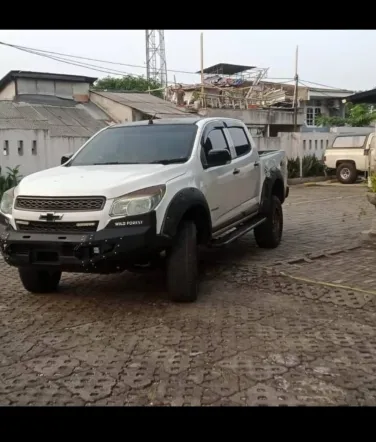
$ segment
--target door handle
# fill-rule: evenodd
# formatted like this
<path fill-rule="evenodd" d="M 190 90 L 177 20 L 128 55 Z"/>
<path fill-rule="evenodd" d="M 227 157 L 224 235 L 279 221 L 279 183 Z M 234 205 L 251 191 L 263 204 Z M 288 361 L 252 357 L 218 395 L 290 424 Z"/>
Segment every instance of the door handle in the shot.
<path fill-rule="evenodd" d="M 233 174 L 236 175 L 234 174 L 239 174 L 240 172 L 240 170 L 236 168 L 233 170 Z"/>
<path fill-rule="evenodd" d="M 259 167 L 260 163 L 259 162 L 255 162 L 254 165 L 254 167 Z"/>

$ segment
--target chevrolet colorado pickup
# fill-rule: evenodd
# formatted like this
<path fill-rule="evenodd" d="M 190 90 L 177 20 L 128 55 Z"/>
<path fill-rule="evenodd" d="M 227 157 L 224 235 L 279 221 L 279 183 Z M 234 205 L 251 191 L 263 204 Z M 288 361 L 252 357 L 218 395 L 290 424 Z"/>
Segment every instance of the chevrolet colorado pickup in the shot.
<path fill-rule="evenodd" d="M 20 279 L 25 289 L 32 293 L 57 291 L 62 272 L 114 273 L 126 270 L 138 271 L 157 262 L 164 262 L 170 299 L 179 302 L 192 302 L 198 297 L 197 245 L 216 247 L 227 245 L 253 229 L 258 247 L 275 248 L 281 241 L 283 226 L 282 205 L 288 195 L 286 158 L 283 151 L 258 152 L 246 126 L 239 120 L 223 118 L 185 118 L 166 120 L 153 120 L 110 126 L 98 132 L 75 153 L 64 156 L 59 166 L 26 176 L 17 186 L 4 193 L 0 207 L 0 249 L 6 263 L 18 268 Z"/>

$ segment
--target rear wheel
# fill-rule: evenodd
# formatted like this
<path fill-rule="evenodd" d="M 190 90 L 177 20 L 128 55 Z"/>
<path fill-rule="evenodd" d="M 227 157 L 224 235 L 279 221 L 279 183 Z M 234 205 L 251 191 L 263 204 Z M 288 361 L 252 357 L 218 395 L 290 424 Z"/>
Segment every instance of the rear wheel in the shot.
<path fill-rule="evenodd" d="M 58 270 L 39 270 L 34 268 L 28 267 L 19 268 L 19 273 L 21 281 L 23 285 L 26 290 L 32 293 L 47 293 L 56 291 L 58 287 L 61 277 L 62 272 Z"/>
<path fill-rule="evenodd" d="M 273 195 L 271 203 L 270 211 L 265 222 L 254 229 L 254 233 L 256 242 L 260 248 L 276 248 L 280 243 L 282 237 L 283 227 L 283 212 L 281 203 L 278 197 Z"/>
<path fill-rule="evenodd" d="M 339 181 L 344 184 L 354 184 L 357 178 L 357 172 L 356 168 L 354 164 L 349 162 L 347 163 L 343 163 L 338 166 L 336 170 L 336 174 L 338 181 Z"/>
<path fill-rule="evenodd" d="M 194 222 L 190 221 L 185 221 L 179 228 L 174 244 L 168 254 L 167 261 L 167 283 L 170 299 L 176 302 L 192 302 L 197 299 L 198 291 L 198 280 L 197 235 L 196 226 Z"/>

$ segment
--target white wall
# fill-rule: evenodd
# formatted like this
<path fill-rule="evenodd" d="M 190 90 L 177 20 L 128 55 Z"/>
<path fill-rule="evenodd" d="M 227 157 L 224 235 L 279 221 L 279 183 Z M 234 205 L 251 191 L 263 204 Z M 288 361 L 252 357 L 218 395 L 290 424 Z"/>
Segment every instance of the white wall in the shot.
<path fill-rule="evenodd" d="M 47 145 L 49 136 L 47 130 L 4 130 L 0 130 L 0 165 L 3 170 L 7 167 L 13 168 L 18 165 L 20 165 L 20 170 L 22 175 L 26 175 L 38 170 L 45 169 L 48 165 Z M 18 142 L 23 140 L 23 155 L 19 155 L 18 150 Z M 6 156 L 3 154 L 6 140 L 8 143 L 8 150 L 9 154 Z M 32 154 L 33 141 L 37 141 L 36 148 L 36 155 Z"/>
<path fill-rule="evenodd" d="M 49 130 L 4 130 L 3 128 L 0 132 L 0 165 L 3 171 L 8 167 L 13 168 L 20 164 L 20 171 L 23 176 L 45 169 L 56 166 L 60 164 L 61 158 L 64 154 L 76 152 L 89 138 L 73 137 L 49 137 Z M 18 153 L 18 141 L 23 140 L 23 156 Z M 4 153 L 5 141 L 8 141 L 9 151 L 9 155 L 5 156 Z M 36 154 L 32 153 L 33 141 L 36 141 Z"/>
<path fill-rule="evenodd" d="M 231 109 L 216 109 L 209 108 L 200 110 L 199 114 L 208 117 L 233 118 L 242 120 L 247 125 L 294 125 L 294 119 L 293 112 L 278 110 L 249 109 L 245 110 Z M 299 109 L 297 117 L 297 125 L 303 125 L 305 117 L 303 111 Z"/>
<path fill-rule="evenodd" d="M 132 108 L 129 107 L 123 104 L 118 103 L 101 95 L 97 94 L 92 90 L 90 93 L 90 101 L 95 104 L 105 112 L 117 123 L 133 122 Z"/>
<path fill-rule="evenodd" d="M 62 156 L 68 153 L 74 153 L 86 142 L 88 138 L 80 137 L 49 137 L 49 130 L 8 130 L 2 129 L 0 132 L 0 165 L 3 169 L 20 165 L 20 170 L 22 175 L 27 175 L 34 172 L 59 165 Z M 278 137 L 260 138 L 254 138 L 256 145 L 259 150 L 284 150 L 288 158 L 302 157 L 306 155 L 314 155 L 318 158 L 322 158 L 328 144 L 332 142 L 336 135 L 335 133 L 279 133 Z M 3 152 L 5 140 L 8 140 L 9 150 L 9 155 L 4 157 Z M 19 140 L 23 140 L 23 155 L 19 155 L 17 144 Z M 35 155 L 32 152 L 32 148 L 34 139 L 37 143 L 37 151 Z"/>
<path fill-rule="evenodd" d="M 49 159 L 49 167 L 60 165 L 62 156 L 69 153 L 75 153 L 89 138 L 73 137 L 51 137 L 49 141 L 49 147 L 48 151 Z"/>
<path fill-rule="evenodd" d="M 0 93 L 0 100 L 13 100 L 15 96 L 16 93 L 15 88 L 15 82 L 13 81 L 6 85 L 5 87 Z"/>
<path fill-rule="evenodd" d="M 349 127 L 343 126 L 345 127 L 334 127 L 330 128 L 330 132 L 338 135 L 339 134 L 353 133 L 355 132 L 360 135 L 361 134 L 368 134 L 372 132 L 376 132 L 376 128 L 371 126 L 367 127 Z"/>
<path fill-rule="evenodd" d="M 322 158 L 325 152 L 326 147 L 334 140 L 336 134 L 332 133 L 279 133 L 278 137 L 264 138 L 254 138 L 256 145 L 259 150 L 271 150 L 276 149 L 285 151 L 288 158 L 293 158 L 302 157 L 308 155 L 314 155 L 318 158 Z"/>

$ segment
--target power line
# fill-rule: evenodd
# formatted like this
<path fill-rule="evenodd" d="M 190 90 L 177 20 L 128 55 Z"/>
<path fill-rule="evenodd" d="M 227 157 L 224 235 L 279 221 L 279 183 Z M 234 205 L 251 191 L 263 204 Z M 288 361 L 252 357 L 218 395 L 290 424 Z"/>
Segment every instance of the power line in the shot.
<path fill-rule="evenodd" d="M 319 92 L 322 94 L 330 98 L 334 98 L 333 97 L 330 93 L 330 91 L 327 92 L 329 93 L 326 93 L 322 91 Z M 300 80 L 299 79 L 299 84 L 300 84 L 305 87 L 308 88 L 310 88 L 310 86 L 304 83 Z M 332 88 L 335 89 L 337 88 Z"/>
<path fill-rule="evenodd" d="M 124 66 L 146 69 L 146 66 L 137 65 L 98 59 L 74 55 L 58 52 L 50 51 L 28 47 L 27 46 L 15 45 L 0 41 L 0 45 L 10 47 L 28 53 L 50 59 L 67 64 L 92 70 L 106 74 L 128 76 L 143 77 L 142 75 L 124 71 L 117 69 L 109 68 L 98 65 L 71 60 L 68 58 L 71 58 L 110 64 Z M 342 89 L 331 86 L 306 80 L 299 80 L 299 82 L 302 86 L 310 88 L 309 86 L 303 82 L 332 89 Z M 268 83 L 268 80 L 286 80 L 288 81 L 278 82 L 280 84 L 286 84 L 294 80 L 293 78 L 281 77 L 276 78 L 266 78 L 262 80 Z M 170 69 L 169 72 L 172 72 L 185 74 L 200 75 L 195 72 L 184 71 L 180 70 L 174 70 Z M 170 82 L 168 83 L 172 84 L 175 82 Z M 325 95 L 329 95 L 322 92 Z"/>
<path fill-rule="evenodd" d="M 74 55 L 63 53 L 57 52 L 38 49 L 25 46 L 18 45 L 14 45 L 0 41 L 0 44 L 6 46 L 21 50 L 29 51 L 33 51 L 42 53 L 65 56 L 72 58 L 80 59 L 84 60 L 117 65 L 137 68 L 146 69 L 146 66 L 137 65 L 111 61 L 91 58 L 82 56 Z M 195 72 L 168 69 L 167 71 L 176 73 L 189 74 L 200 75 Z"/>
<path fill-rule="evenodd" d="M 108 68 L 103 69 L 101 66 L 85 63 L 79 62 L 75 62 L 62 57 L 57 57 L 50 55 L 45 54 L 41 54 L 37 51 L 31 50 L 15 47 L 15 48 L 25 52 L 40 56 L 46 58 L 61 62 L 70 65 L 81 67 L 92 70 L 108 74 L 117 75 L 130 76 L 142 78 L 144 77 L 141 75 L 127 72 Z M 154 90 L 162 90 L 160 88 Z M 172 83 L 174 82 L 169 82 Z"/>
<path fill-rule="evenodd" d="M 141 77 L 141 75 L 131 73 L 114 69 L 108 68 L 102 68 L 102 66 L 95 65 L 86 63 L 72 61 L 68 59 L 51 55 L 44 53 L 43 54 L 36 50 L 31 50 L 19 47 L 13 46 L 15 48 L 19 50 L 46 58 L 61 62 L 68 64 L 86 68 L 109 74 L 126 75 L 131 75 Z"/>
<path fill-rule="evenodd" d="M 342 88 L 340 88 L 326 85 L 318 83 L 312 82 L 307 80 L 303 80 L 304 82 L 315 85 L 325 87 L 331 89 L 336 89 L 345 90 Z M 305 86 L 308 87 L 310 86 Z"/>
<path fill-rule="evenodd" d="M 0 41 L 0 45 L 9 47 L 42 56 L 45 54 L 51 57 L 55 55 L 60 56 L 97 62 L 102 63 L 131 67 L 144 69 L 146 70 L 146 66 L 137 65 L 98 59 L 75 55 L 45 50 L 24 46 L 12 44 Z M 201 75 L 196 72 L 179 70 L 167 69 L 168 72 L 179 73 L 183 74 L 196 75 Z M 291 81 L 292 79 L 285 77 L 275 77 L 264 79 L 267 80 L 286 80 Z M 136 74 L 125 73 L 126 75 L 138 75 Z M 119 71 L 120 74 L 125 74 L 121 71 Z M 95 66 L 94 64 L 90 66 Z"/>

